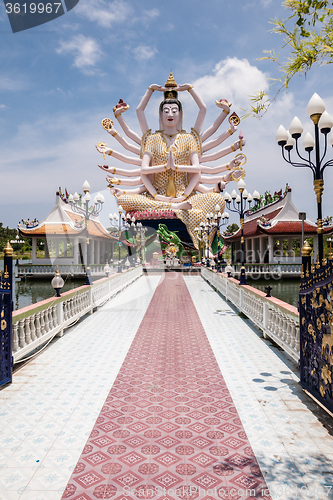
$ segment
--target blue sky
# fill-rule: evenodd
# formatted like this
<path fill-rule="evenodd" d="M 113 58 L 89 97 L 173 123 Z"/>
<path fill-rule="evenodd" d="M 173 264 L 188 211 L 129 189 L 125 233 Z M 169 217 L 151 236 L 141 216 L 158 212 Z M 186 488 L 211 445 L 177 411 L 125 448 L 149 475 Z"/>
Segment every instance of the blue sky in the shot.
<path fill-rule="evenodd" d="M 184 0 L 163 2 L 122 0 L 81 0 L 73 10 L 56 20 L 33 29 L 13 34 L 2 2 L 0 6 L 0 118 L 1 222 L 14 228 L 21 218 L 44 218 L 53 207 L 56 189 L 60 186 L 71 192 L 80 191 L 83 182 L 87 179 L 93 192 L 102 191 L 106 199 L 103 220 L 107 226 L 107 215 L 115 210 L 115 201 L 106 189 L 105 174 L 96 166 L 103 158 L 95 149 L 96 142 L 103 141 L 122 152 L 122 148 L 102 128 L 100 122 L 105 117 L 113 118 L 112 108 L 121 97 L 132 107 L 126 114 L 126 120 L 132 128 L 139 132 L 135 109 L 148 86 L 153 83 L 164 84 L 171 69 L 178 84 L 189 83 L 194 84 L 208 108 L 204 127 L 208 127 L 218 114 L 214 99 L 226 98 L 234 103 L 232 109 L 242 115 L 241 108 L 249 107 L 248 95 L 269 87 L 270 79 L 279 77 L 279 72 L 273 63 L 258 60 L 263 54 L 263 50 L 282 47 L 282 38 L 270 32 L 270 19 L 276 16 L 284 17 L 287 13 L 281 6 L 279 0 L 236 0 L 229 2 L 222 0 Z M 316 218 L 316 204 L 310 169 L 295 169 L 284 162 L 274 138 L 276 130 L 281 123 L 287 128 L 295 114 L 301 119 L 306 131 L 311 131 L 311 123 L 306 113 L 306 104 L 315 91 L 324 99 L 327 111 L 333 114 L 333 98 L 331 90 L 332 66 L 314 68 L 306 77 L 295 77 L 287 93 L 283 92 L 261 120 L 249 118 L 240 124 L 247 142 L 244 151 L 248 158 L 245 181 L 249 191 L 279 190 L 287 182 L 292 186 L 295 205 L 311 218 Z M 184 106 L 184 128 L 188 129 L 194 124 L 197 108 L 187 92 L 182 98 Z M 155 92 L 147 109 L 148 125 L 153 129 L 158 128 L 157 109 L 160 95 Z M 326 170 L 323 214 L 333 214 L 333 203 L 328 194 L 333 178 L 332 172 Z M 118 162 L 112 159 L 108 164 L 117 166 Z"/>

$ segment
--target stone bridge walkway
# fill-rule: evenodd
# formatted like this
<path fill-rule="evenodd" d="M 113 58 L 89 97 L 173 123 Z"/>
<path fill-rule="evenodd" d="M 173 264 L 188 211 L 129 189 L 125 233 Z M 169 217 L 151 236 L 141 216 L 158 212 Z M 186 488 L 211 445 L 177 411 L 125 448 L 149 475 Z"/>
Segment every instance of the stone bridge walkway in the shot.
<path fill-rule="evenodd" d="M 162 276 L 142 277 L 97 312 L 74 327 L 36 358 L 15 373 L 13 384 L 0 391 L 0 500 L 58 500 L 62 499 L 81 500 L 107 499 L 122 500 L 153 499 L 157 500 L 214 499 L 242 500 L 259 499 L 333 498 L 333 456 L 332 419 L 301 391 L 294 363 L 276 348 L 266 341 L 199 277 L 184 277 L 179 273 L 167 273 Z"/>

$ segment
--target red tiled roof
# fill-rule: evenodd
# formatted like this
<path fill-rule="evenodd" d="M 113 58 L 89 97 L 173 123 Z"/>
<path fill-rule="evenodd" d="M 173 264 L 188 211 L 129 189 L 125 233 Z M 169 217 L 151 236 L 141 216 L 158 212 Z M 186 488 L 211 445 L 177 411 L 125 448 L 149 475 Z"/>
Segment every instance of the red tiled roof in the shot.
<path fill-rule="evenodd" d="M 261 232 L 264 232 L 268 234 L 286 234 L 297 233 L 301 234 L 302 230 L 302 221 L 279 221 L 271 227 L 267 227 L 261 228 Z M 304 232 L 309 234 L 316 234 L 318 228 L 309 224 L 305 222 L 304 225 Z"/>
<path fill-rule="evenodd" d="M 243 232 L 245 237 L 255 236 L 261 234 L 262 232 L 261 228 L 258 226 L 257 221 L 259 220 L 260 216 L 258 216 L 258 217 L 249 221 L 245 221 L 244 226 Z M 279 213 L 281 211 L 282 207 L 281 207 L 265 215 L 265 219 L 271 220 L 275 218 Z M 240 237 L 240 230 L 238 230 L 235 234 L 229 237 L 226 237 L 227 240 L 230 241 L 238 240 Z"/>

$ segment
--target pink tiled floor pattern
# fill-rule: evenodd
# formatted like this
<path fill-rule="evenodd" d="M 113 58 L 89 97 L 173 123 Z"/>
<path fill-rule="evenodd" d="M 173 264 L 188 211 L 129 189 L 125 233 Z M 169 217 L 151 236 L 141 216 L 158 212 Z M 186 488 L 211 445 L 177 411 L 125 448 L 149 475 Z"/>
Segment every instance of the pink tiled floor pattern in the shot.
<path fill-rule="evenodd" d="M 154 499 L 158 500 L 211 499 L 219 498 L 233 500 L 260 498 L 270 499 L 268 490 L 216 361 L 181 273 L 167 273 L 161 280 L 118 375 L 104 405 L 63 495 L 62 499 L 81 500 L 109 499 L 120 500 Z"/>

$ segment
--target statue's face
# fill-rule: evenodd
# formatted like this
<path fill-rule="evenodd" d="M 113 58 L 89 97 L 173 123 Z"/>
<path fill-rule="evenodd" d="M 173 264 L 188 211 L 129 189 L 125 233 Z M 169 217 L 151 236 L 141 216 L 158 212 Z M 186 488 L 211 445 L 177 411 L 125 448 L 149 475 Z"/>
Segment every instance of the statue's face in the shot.
<path fill-rule="evenodd" d="M 162 114 L 162 118 L 161 116 L 163 126 L 166 127 L 173 127 L 178 125 L 181 117 L 179 109 L 177 104 L 164 104 Z"/>

